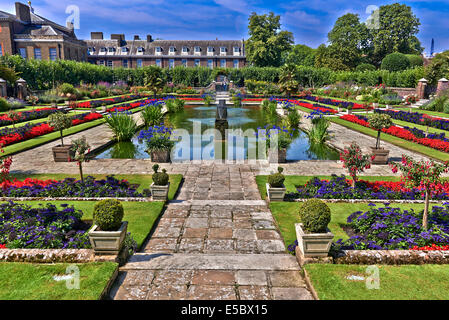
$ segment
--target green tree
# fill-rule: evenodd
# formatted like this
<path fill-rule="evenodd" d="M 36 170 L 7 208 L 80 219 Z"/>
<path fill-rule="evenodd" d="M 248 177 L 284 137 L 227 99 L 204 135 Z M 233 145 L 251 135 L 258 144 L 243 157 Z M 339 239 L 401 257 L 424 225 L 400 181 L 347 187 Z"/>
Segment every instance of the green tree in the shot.
<path fill-rule="evenodd" d="M 278 83 L 280 88 L 282 92 L 284 92 L 289 96 L 294 93 L 298 91 L 299 84 L 297 80 L 295 79 L 296 75 L 296 66 L 292 64 L 284 65 L 281 69 L 281 73 L 280 78 Z"/>
<path fill-rule="evenodd" d="M 307 46 L 307 45 L 298 44 L 293 47 L 291 51 L 287 52 L 285 52 L 285 56 L 286 56 L 284 59 L 286 64 L 293 64 L 297 65 L 313 67 L 315 62 L 315 55 L 316 49 Z"/>
<path fill-rule="evenodd" d="M 425 69 L 425 77 L 431 84 L 436 84 L 438 80 L 444 77 L 449 77 L 449 50 L 436 55 L 431 61 L 431 62 Z"/>
<path fill-rule="evenodd" d="M 339 54 L 336 47 L 331 46 L 327 47 L 323 44 L 317 48 L 315 59 L 315 67 L 320 68 L 328 68 L 335 71 L 339 71 L 341 70 L 345 71 L 349 71 L 349 67 L 345 64 L 343 60 Z"/>
<path fill-rule="evenodd" d="M 283 52 L 290 50 L 291 46 L 293 43 L 293 35 L 291 32 L 280 30 L 281 26 L 280 21 L 280 16 L 276 15 L 272 12 L 269 13 L 271 14 L 257 15 L 254 11 L 249 18 L 249 24 L 248 26 L 250 38 L 246 41 L 246 47 L 247 59 L 252 65 L 261 67 L 268 66 L 280 66 L 282 62 L 282 56 Z"/>
<path fill-rule="evenodd" d="M 388 54 L 395 52 L 420 54 L 419 50 L 421 47 L 419 41 L 416 36 L 419 30 L 420 22 L 418 18 L 413 14 L 412 8 L 404 4 L 394 3 L 395 4 L 381 6 L 378 10 L 379 23 L 378 27 L 372 28 L 371 32 L 374 50 L 371 58 L 374 64 L 379 65 L 383 58 Z M 372 15 L 376 16 L 377 14 Z"/>
<path fill-rule="evenodd" d="M 348 13 L 338 18 L 332 30 L 328 34 L 328 40 L 330 44 L 328 54 L 331 59 L 338 59 L 349 69 L 354 69 L 361 61 L 363 53 L 369 52 L 371 40 L 369 31 L 365 24 L 361 23 L 357 14 Z"/>

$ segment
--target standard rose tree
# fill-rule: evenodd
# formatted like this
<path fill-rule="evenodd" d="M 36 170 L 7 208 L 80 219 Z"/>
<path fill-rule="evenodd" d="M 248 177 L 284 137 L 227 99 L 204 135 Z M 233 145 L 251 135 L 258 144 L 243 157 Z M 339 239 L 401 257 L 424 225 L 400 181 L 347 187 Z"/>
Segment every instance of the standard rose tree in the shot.
<path fill-rule="evenodd" d="M 70 146 L 64 146 L 63 135 L 63 131 L 71 127 L 72 125 L 72 117 L 68 115 L 61 112 L 57 112 L 49 116 L 48 121 L 49 126 L 53 128 L 54 131 L 60 131 L 61 144 L 52 148 L 54 160 L 56 162 L 66 162 L 70 161 L 73 155 L 70 150 Z"/>
<path fill-rule="evenodd" d="M 449 161 L 443 164 L 432 161 L 414 161 L 410 156 L 403 155 L 401 163 L 391 165 L 393 173 L 397 173 L 399 169 L 407 186 L 411 188 L 420 188 L 424 190 L 425 194 L 425 207 L 423 215 L 423 228 L 427 230 L 428 224 L 429 203 L 432 195 L 437 194 L 439 191 L 437 187 L 441 182 L 441 174 L 445 173 L 449 171 Z"/>
<path fill-rule="evenodd" d="M 352 185 L 354 187 L 357 180 L 358 173 L 362 173 L 365 169 L 369 169 L 371 165 L 370 160 L 373 158 L 368 155 L 363 155 L 361 150 L 359 146 L 354 142 L 352 142 L 349 148 L 345 148 L 344 152 L 340 154 L 340 159 L 343 163 L 343 168 L 347 168 L 351 177 L 352 177 L 353 181 Z"/>
<path fill-rule="evenodd" d="M 84 182 L 83 172 L 82 165 L 83 162 L 88 162 L 87 153 L 91 152 L 90 151 L 90 147 L 86 140 L 84 136 L 80 138 L 73 141 L 72 140 L 71 150 L 74 154 L 73 158 L 77 163 L 79 167 L 81 181 Z"/>
<path fill-rule="evenodd" d="M 391 127 L 393 124 L 391 117 L 386 114 L 382 114 L 376 113 L 369 118 L 369 125 L 378 132 L 375 147 L 371 147 L 374 157 L 372 161 L 373 164 L 387 164 L 388 160 L 389 150 L 384 149 L 380 147 L 380 139 L 382 130 Z"/>

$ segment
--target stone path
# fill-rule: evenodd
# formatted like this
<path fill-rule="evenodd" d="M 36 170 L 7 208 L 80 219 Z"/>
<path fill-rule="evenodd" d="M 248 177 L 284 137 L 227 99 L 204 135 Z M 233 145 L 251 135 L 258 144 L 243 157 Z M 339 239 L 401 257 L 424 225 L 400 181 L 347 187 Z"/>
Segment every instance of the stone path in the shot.
<path fill-rule="evenodd" d="M 269 209 L 258 193 L 254 175 L 246 166 L 206 165 L 188 169 L 186 181 L 177 199 L 169 204 L 141 253 L 132 256 L 129 262 L 121 268 L 119 278 L 110 294 L 112 299 L 182 299 L 197 300 L 206 299 L 221 300 L 312 299 L 312 294 L 308 291 L 295 258 L 287 253 L 276 224 Z"/>

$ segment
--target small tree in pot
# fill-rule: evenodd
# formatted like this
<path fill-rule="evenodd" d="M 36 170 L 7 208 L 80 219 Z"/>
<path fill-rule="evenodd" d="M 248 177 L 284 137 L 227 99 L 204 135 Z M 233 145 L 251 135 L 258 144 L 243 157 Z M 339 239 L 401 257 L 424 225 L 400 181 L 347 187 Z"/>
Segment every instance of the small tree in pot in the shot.
<path fill-rule="evenodd" d="M 301 254 L 305 257 L 327 257 L 334 236 L 327 227 L 331 220 L 331 210 L 322 200 L 316 199 L 310 199 L 303 203 L 299 210 L 299 216 L 302 223 L 295 224 L 298 246 Z"/>
<path fill-rule="evenodd" d="M 369 169 L 371 164 L 369 155 L 364 155 L 360 147 L 353 141 L 349 147 L 350 148 L 345 148 L 343 152 L 340 155 L 340 159 L 343 163 L 343 168 L 347 168 L 350 176 L 352 177 L 352 186 L 354 187 L 357 180 L 358 173 L 362 173 L 365 169 Z"/>
<path fill-rule="evenodd" d="M 63 131 L 71 127 L 72 125 L 72 117 L 68 115 L 61 112 L 57 112 L 49 116 L 48 121 L 49 125 L 54 128 L 54 130 L 60 132 L 61 144 L 52 148 L 55 163 L 56 162 L 66 162 L 70 161 L 72 154 L 70 151 L 71 146 L 65 146 L 63 139 Z"/>
<path fill-rule="evenodd" d="M 283 172 L 283 168 L 282 167 L 278 167 L 278 172 L 270 175 L 268 177 L 268 183 L 266 184 L 267 194 L 270 201 L 283 201 L 286 191 L 286 189 L 284 185 L 285 177 L 282 173 Z"/>
<path fill-rule="evenodd" d="M 125 239 L 127 228 L 127 221 L 122 222 L 124 211 L 122 204 L 117 199 L 106 199 L 95 204 L 93 214 L 94 225 L 89 233 L 89 238 L 92 246 L 96 254 L 118 254 L 122 248 Z"/>
<path fill-rule="evenodd" d="M 159 166 L 160 165 L 157 164 L 153 165 L 153 169 L 154 173 L 153 172 L 152 178 L 153 182 L 150 187 L 153 199 L 153 200 L 158 201 L 166 201 L 168 197 L 169 185 L 170 185 L 169 180 L 169 176 L 166 172 L 166 169 L 162 169 L 162 172 L 158 172 Z"/>
<path fill-rule="evenodd" d="M 376 147 L 370 147 L 374 156 L 374 158 L 372 161 L 373 164 L 387 164 L 388 160 L 389 150 L 384 149 L 380 147 L 380 138 L 382 130 L 391 127 L 393 123 L 391 118 L 389 115 L 376 113 L 369 118 L 369 123 L 372 128 L 378 131 L 376 142 Z"/>
<path fill-rule="evenodd" d="M 91 152 L 90 151 L 90 147 L 86 140 L 84 136 L 80 138 L 73 141 L 72 142 L 71 148 L 71 152 L 73 152 L 73 158 L 77 163 L 79 167 L 81 181 L 84 182 L 83 172 L 82 165 L 83 162 L 88 162 L 87 153 Z"/>

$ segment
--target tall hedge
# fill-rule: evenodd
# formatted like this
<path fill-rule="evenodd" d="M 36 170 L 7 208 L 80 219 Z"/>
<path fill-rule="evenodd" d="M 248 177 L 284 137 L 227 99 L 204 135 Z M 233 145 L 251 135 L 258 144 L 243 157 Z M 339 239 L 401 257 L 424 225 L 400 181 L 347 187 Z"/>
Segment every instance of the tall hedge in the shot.
<path fill-rule="evenodd" d="M 145 74 L 152 73 L 157 68 L 160 72 L 164 82 L 172 82 L 176 85 L 181 85 L 199 87 L 204 87 L 210 84 L 218 74 L 226 74 L 229 79 L 239 86 L 243 86 L 246 80 L 254 80 L 272 83 L 277 83 L 279 79 L 280 69 L 272 67 L 248 67 L 237 69 L 229 69 L 217 68 L 212 70 L 205 67 L 186 68 L 181 66 L 170 69 L 166 68 L 160 69 L 154 66 L 135 69 L 117 68 L 112 69 L 108 67 L 72 61 L 60 60 L 54 62 L 34 59 L 26 60 L 18 56 L 0 56 L 0 63 L 15 68 L 19 75 L 27 81 L 32 90 L 48 90 L 61 83 L 69 83 L 76 86 L 82 82 L 95 84 L 101 81 L 112 82 L 122 80 L 133 86 L 140 86 L 144 85 Z M 349 82 L 360 85 L 373 86 L 383 83 L 392 87 L 415 87 L 418 80 L 424 76 L 424 67 L 418 67 L 397 72 L 391 72 L 387 70 L 359 71 L 332 71 L 326 68 L 319 68 L 303 66 L 297 66 L 295 78 L 302 87 L 318 87 L 339 82 Z"/>

